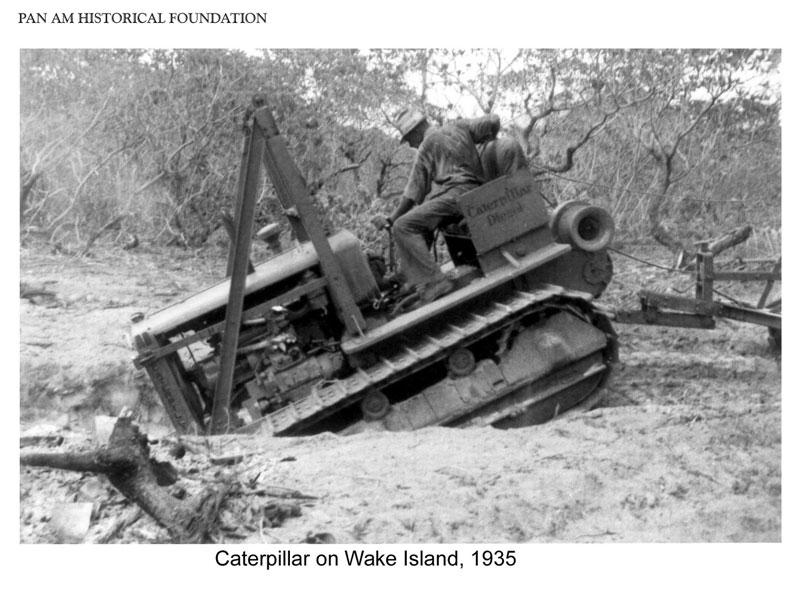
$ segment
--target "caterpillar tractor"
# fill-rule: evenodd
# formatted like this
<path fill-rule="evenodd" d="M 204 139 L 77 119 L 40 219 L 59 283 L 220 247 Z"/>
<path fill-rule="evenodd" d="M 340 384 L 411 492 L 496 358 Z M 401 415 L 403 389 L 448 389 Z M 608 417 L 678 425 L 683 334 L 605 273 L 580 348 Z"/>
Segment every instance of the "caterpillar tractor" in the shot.
<path fill-rule="evenodd" d="M 615 229 L 608 212 L 586 203 L 568 202 L 549 213 L 533 177 L 526 171 L 493 180 L 460 197 L 463 220 L 443 232 L 450 259 L 443 269 L 457 284 L 452 292 L 428 304 L 407 304 L 407 288 L 386 277 L 387 261 L 365 252 L 360 241 L 346 229 L 326 234 L 303 179 L 268 107 L 256 104 L 247 127 L 237 190 L 227 279 L 147 317 L 135 317 L 131 327 L 136 366 L 146 370 L 177 433 L 209 434 L 259 431 L 267 435 L 290 436 L 332 431 L 346 434 L 369 430 L 411 430 L 432 425 L 518 427 L 541 423 L 572 409 L 591 406 L 600 397 L 617 357 L 617 339 L 608 316 L 593 305 L 612 277 L 611 262 L 606 250 Z M 257 234 L 271 246 L 273 256 L 254 266 L 250 261 L 255 206 L 264 168 L 282 204 L 293 236 L 294 247 L 281 249 L 280 224 L 272 223 Z"/>

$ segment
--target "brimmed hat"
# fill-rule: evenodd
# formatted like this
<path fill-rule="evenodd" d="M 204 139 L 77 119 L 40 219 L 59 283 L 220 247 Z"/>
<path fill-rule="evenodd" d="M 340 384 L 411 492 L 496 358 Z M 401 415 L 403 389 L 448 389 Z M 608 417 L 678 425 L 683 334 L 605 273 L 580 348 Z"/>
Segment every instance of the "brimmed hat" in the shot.
<path fill-rule="evenodd" d="M 414 108 L 407 108 L 398 112 L 395 116 L 395 121 L 394 123 L 401 135 L 401 141 L 405 141 L 408 134 L 422 122 L 426 119 L 425 115 Z"/>

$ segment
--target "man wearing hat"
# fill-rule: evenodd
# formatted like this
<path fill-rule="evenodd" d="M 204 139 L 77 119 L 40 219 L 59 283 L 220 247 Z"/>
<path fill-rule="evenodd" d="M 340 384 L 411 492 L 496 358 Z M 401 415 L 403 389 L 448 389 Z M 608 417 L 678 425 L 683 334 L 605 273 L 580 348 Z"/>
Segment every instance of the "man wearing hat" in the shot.
<path fill-rule="evenodd" d="M 495 141 L 500 125 L 499 116 L 493 114 L 471 119 L 461 119 L 439 127 L 431 125 L 422 113 L 410 107 L 397 113 L 395 124 L 401 135 L 401 141 L 418 150 L 399 206 L 386 221 L 393 232 L 400 262 L 400 270 L 410 285 L 417 288 L 423 303 L 432 301 L 450 292 L 455 285 L 441 271 L 430 253 L 434 230 L 441 225 L 457 221 L 461 216 L 458 201 L 459 196 L 479 186 L 487 180 L 526 166 L 521 147 L 515 140 Z M 479 147 L 486 155 L 488 161 L 482 162 Z M 487 141 L 492 149 L 485 150 Z M 489 178 L 484 171 L 484 167 L 488 168 Z"/>

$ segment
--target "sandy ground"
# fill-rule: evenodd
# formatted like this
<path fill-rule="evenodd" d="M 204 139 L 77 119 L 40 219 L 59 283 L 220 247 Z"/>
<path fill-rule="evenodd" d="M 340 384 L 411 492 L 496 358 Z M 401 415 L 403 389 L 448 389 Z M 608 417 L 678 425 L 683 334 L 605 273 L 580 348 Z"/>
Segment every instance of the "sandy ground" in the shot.
<path fill-rule="evenodd" d="M 95 416 L 116 415 L 123 406 L 133 407 L 155 444 L 153 453 L 172 462 L 181 478 L 176 485 L 190 493 L 215 480 L 236 484 L 236 490 L 223 506 L 218 542 L 280 542 L 325 541 L 367 543 L 558 542 L 777 542 L 782 540 L 781 403 L 781 361 L 767 348 L 766 329 L 722 320 L 714 331 L 682 330 L 619 325 L 621 362 L 604 401 L 597 409 L 533 428 L 515 430 L 434 428 L 400 434 L 372 433 L 346 437 L 329 434 L 297 439 L 224 438 L 188 444 L 188 454 L 177 460 L 166 454 L 173 439 L 148 381 L 134 371 L 125 335 L 131 314 L 151 312 L 221 277 L 225 260 L 220 252 L 189 253 L 179 250 L 100 251 L 81 261 L 31 248 L 21 251 L 21 280 L 29 296 L 20 299 L 21 433 L 57 434 L 65 438 L 58 450 L 93 448 Z M 61 503 L 92 502 L 92 522 L 83 542 L 156 543 L 169 541 L 166 533 L 97 476 L 23 467 L 20 472 L 20 542 L 58 543 L 53 517 Z M 687 280 L 615 255 L 617 278 L 602 302 L 609 307 L 635 307 L 638 287 L 686 288 Z M 241 462 L 226 467 L 210 463 L 213 455 L 243 455 Z M 639 248 L 636 255 L 653 259 L 657 251 Z M 758 299 L 755 291 L 741 293 L 748 300 Z"/>

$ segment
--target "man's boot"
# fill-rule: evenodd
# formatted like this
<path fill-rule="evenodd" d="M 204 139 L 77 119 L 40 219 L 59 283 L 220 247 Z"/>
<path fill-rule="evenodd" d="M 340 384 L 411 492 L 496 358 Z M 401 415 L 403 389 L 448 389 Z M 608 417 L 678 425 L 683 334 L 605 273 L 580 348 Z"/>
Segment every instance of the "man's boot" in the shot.
<path fill-rule="evenodd" d="M 444 276 L 442 279 L 435 282 L 431 282 L 424 285 L 420 298 L 420 300 L 423 304 L 431 302 L 451 292 L 454 288 L 454 282 Z"/>

